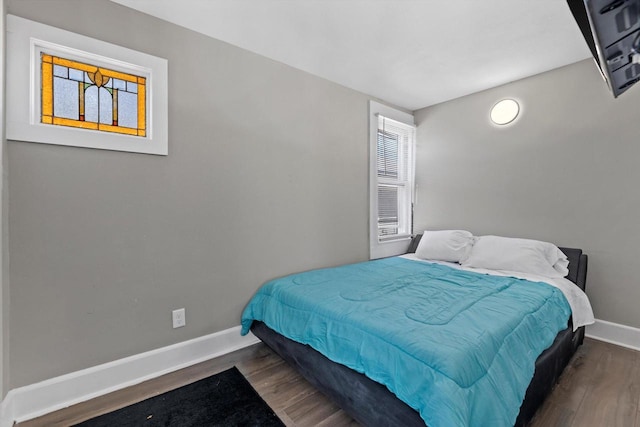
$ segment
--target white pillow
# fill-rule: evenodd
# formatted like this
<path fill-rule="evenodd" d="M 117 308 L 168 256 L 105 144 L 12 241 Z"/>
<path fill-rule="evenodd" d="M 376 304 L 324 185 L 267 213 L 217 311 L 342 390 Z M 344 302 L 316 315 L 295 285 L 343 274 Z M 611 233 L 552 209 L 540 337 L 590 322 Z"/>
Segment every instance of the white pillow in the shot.
<path fill-rule="evenodd" d="M 465 259 L 468 255 L 474 240 L 472 233 L 464 230 L 442 230 L 438 231 L 424 231 L 415 253 L 417 257 L 422 259 L 455 262 L 460 262 Z"/>
<path fill-rule="evenodd" d="M 463 266 L 470 267 L 519 272 L 541 275 L 550 278 L 558 278 L 565 277 L 568 273 L 568 257 L 554 245 L 550 243 L 535 240 L 494 236 L 478 236 L 469 255 L 462 263 Z"/>

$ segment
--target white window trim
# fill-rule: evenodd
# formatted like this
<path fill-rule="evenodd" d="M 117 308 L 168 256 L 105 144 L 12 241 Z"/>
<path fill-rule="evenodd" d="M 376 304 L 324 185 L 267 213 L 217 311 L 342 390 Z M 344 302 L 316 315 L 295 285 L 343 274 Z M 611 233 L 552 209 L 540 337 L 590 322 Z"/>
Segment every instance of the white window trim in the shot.
<path fill-rule="evenodd" d="M 12 107 L 7 109 L 6 120 L 6 138 L 12 140 L 162 155 L 168 155 L 168 64 L 166 59 L 161 58 L 11 15 L 7 15 L 7 47 L 6 76 L 7 80 L 6 103 Z M 144 137 L 40 123 L 40 53 L 43 48 L 73 60 L 84 61 L 147 78 L 146 110 L 146 137 Z"/>
<path fill-rule="evenodd" d="M 405 253 L 411 240 L 411 235 L 405 235 L 390 239 L 386 239 L 381 241 L 378 237 L 378 195 L 377 156 L 378 114 L 410 126 L 415 126 L 413 115 L 395 109 L 374 101 L 369 101 L 369 151 L 370 179 L 369 177 L 370 203 L 369 234 L 370 242 L 370 259 L 374 259 L 397 255 Z M 411 193 L 412 201 L 414 197 L 414 179 L 413 174 L 415 158 L 415 147 L 412 147 L 414 154 L 412 157 L 410 180 L 412 189 Z"/>

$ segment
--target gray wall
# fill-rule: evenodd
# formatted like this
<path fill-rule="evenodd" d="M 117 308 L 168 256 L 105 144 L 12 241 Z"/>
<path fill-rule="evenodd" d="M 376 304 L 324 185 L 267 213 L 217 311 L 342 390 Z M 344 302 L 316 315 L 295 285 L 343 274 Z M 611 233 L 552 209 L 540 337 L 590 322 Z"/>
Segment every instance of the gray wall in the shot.
<path fill-rule="evenodd" d="M 9 141 L 8 154 L 10 290 L 10 384 L 12 388 L 239 325 L 241 311 L 252 294 L 265 280 L 291 272 L 367 259 L 368 255 L 368 97 L 308 74 L 107 1 L 8 1 L 9 13 L 169 59 L 169 157 L 165 157 Z M 174 330 L 171 326 L 171 309 L 186 307 L 187 327 Z"/>
<path fill-rule="evenodd" d="M 4 373 L 8 371 L 8 320 L 9 312 L 8 305 L 9 301 L 8 294 L 8 285 L 7 270 L 5 267 L 5 257 L 8 257 L 7 243 L 8 244 L 6 224 L 7 215 L 6 212 L 7 205 L 6 200 L 6 183 L 5 176 L 6 166 L 5 115 L 4 109 L 5 77 L 4 79 L 5 57 L 4 51 L 5 39 L 5 12 L 6 6 L 4 0 L 0 0 L 0 119 L 0 249 L 0 360 L 0 400 L 3 399 L 8 390 L 8 376 Z"/>
<path fill-rule="evenodd" d="M 417 193 L 416 218 L 417 229 L 454 227 L 468 229 L 476 234 L 491 234 L 547 240 L 562 245 L 583 248 L 590 256 L 587 289 L 597 318 L 634 327 L 640 327 L 640 284 L 637 270 L 640 238 L 640 166 L 640 87 L 633 88 L 616 100 L 609 94 L 592 61 L 588 60 L 509 84 L 415 112 L 418 125 Z M 501 128 L 491 125 L 488 116 L 491 105 L 505 97 L 515 97 L 522 106 L 521 116 L 512 125 Z"/>

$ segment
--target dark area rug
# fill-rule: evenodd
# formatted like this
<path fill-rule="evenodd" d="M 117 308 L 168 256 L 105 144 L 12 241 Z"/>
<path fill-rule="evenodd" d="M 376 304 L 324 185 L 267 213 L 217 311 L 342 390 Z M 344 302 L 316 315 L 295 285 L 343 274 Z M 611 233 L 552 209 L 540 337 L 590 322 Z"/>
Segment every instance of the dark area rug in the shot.
<path fill-rule="evenodd" d="M 164 426 L 178 427 L 201 426 L 254 426 L 279 427 L 284 425 L 272 410 L 237 369 L 236 367 L 193 383 L 112 412 L 91 419 L 76 425 L 85 427 Z"/>

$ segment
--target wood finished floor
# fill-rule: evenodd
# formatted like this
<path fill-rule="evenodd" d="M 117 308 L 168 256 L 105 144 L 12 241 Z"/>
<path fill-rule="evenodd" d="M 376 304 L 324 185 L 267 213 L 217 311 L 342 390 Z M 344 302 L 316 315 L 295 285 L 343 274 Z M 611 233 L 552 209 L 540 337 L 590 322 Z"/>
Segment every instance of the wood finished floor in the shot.
<path fill-rule="evenodd" d="M 147 382 L 16 425 L 17 427 L 58 426 L 67 426 L 159 394 L 206 377 L 235 365 L 248 379 L 253 386 L 287 426 L 327 426 L 335 427 L 359 425 L 316 390 L 268 348 L 261 343 L 224 356 L 189 367 Z M 529 426 L 535 427 L 561 426 L 566 427 L 640 427 L 640 353 L 603 342 L 586 339 L 564 372 L 559 383 L 540 409 Z"/>

